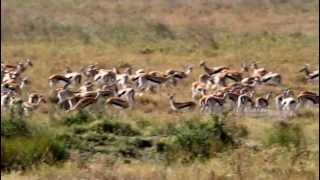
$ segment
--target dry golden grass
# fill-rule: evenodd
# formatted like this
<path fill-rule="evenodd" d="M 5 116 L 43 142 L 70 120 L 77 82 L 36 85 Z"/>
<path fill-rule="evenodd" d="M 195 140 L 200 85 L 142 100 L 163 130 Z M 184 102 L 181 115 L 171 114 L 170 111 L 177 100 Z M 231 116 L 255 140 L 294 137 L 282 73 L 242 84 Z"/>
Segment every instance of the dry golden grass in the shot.
<path fill-rule="evenodd" d="M 47 78 L 52 74 L 64 71 L 67 66 L 77 71 L 82 65 L 95 64 L 107 68 L 127 63 L 136 68 L 164 71 L 169 68 L 182 69 L 189 64 L 196 65 L 192 75 L 177 87 L 173 89 L 163 87 L 157 95 L 148 94 L 137 99 L 139 103 L 135 110 L 121 112 L 107 109 L 118 115 L 134 126 L 137 121 L 143 120 L 157 124 L 170 123 L 179 123 L 189 118 L 201 121 L 207 118 L 196 112 L 183 114 L 169 113 L 168 94 L 176 93 L 178 101 L 191 100 L 191 84 L 203 70 L 198 67 L 199 61 L 205 58 L 210 66 L 228 65 L 238 70 L 241 63 L 256 60 L 266 69 L 283 75 L 284 85 L 280 87 L 264 87 L 258 90 L 258 95 L 271 91 L 278 92 L 288 86 L 296 91 L 303 90 L 318 91 L 318 87 L 301 81 L 302 75 L 296 73 L 303 64 L 308 63 L 315 69 L 317 64 L 316 27 L 316 14 L 319 10 L 313 7 L 315 1 L 304 2 L 300 0 L 288 1 L 260 1 L 256 0 L 230 1 L 206 1 L 188 2 L 180 0 L 172 1 L 146 0 L 138 1 L 97 1 L 93 2 L 88 0 L 32 1 L 11 0 L 2 2 L 1 13 L 7 18 L 2 27 L 2 59 L 6 63 L 15 63 L 24 58 L 31 58 L 35 66 L 26 72 L 32 83 L 28 88 L 29 92 L 35 91 L 48 95 L 49 90 Z M 277 147 L 256 152 L 243 147 L 233 152 L 222 153 L 204 163 L 195 163 L 189 166 L 180 164 L 168 166 L 137 161 L 129 164 L 119 161 L 114 164 L 103 158 L 89 162 L 84 166 L 78 164 L 77 160 L 72 160 L 60 166 L 54 167 L 44 165 L 23 173 L 13 172 L 1 176 L 5 179 L 157 179 L 250 179 L 315 179 L 317 167 L 318 149 L 314 148 L 317 138 L 318 122 L 315 116 L 302 117 L 295 121 L 300 121 L 304 136 L 307 137 L 307 150 L 310 154 L 300 157 L 293 163 L 297 153 Z M 252 117 L 242 118 L 234 117 L 230 119 L 248 129 L 248 140 L 261 143 L 265 136 L 266 130 L 272 128 L 274 116 L 259 118 Z M 37 116 L 46 121 L 55 116 L 59 117 L 65 113 L 56 113 L 50 104 Z M 145 47 L 153 50 L 151 54 L 140 53 Z M 46 112 L 50 112 L 49 119 Z"/>

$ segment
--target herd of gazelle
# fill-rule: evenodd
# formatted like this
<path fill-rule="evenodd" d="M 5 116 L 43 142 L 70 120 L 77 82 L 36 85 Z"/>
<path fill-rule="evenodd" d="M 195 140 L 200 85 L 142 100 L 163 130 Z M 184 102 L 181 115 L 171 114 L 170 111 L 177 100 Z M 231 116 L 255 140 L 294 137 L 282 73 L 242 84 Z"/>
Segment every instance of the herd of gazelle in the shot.
<path fill-rule="evenodd" d="M 258 67 L 257 63 L 248 64 L 242 64 L 240 70 L 233 69 L 227 66 L 209 67 L 205 61 L 199 62 L 199 68 L 203 69 L 203 74 L 200 74 L 197 81 L 193 82 L 191 86 L 191 95 L 192 101 L 182 102 L 176 102 L 174 93 L 168 97 L 168 105 L 174 111 L 178 112 L 187 111 L 191 111 L 199 107 L 201 112 L 214 113 L 222 112 L 224 108 L 229 107 L 239 113 L 245 112 L 249 110 L 260 112 L 266 111 L 270 106 L 270 101 L 273 95 L 277 110 L 283 111 L 293 112 L 310 101 L 314 105 L 319 105 L 319 94 L 307 91 L 302 91 L 295 97 L 293 93 L 289 88 L 278 94 L 268 93 L 264 96 L 256 97 L 256 91 L 258 86 L 278 86 L 282 84 L 282 75 L 269 71 L 264 68 Z M 105 104 L 120 109 L 134 108 L 136 96 L 143 96 L 144 92 L 161 93 L 159 89 L 162 86 L 173 88 L 179 86 L 179 82 L 189 77 L 193 70 L 194 66 L 188 66 L 186 71 L 171 69 L 164 72 L 158 71 L 146 71 L 142 69 L 133 70 L 131 65 L 121 71 L 117 68 L 107 69 L 99 68 L 95 65 L 90 65 L 86 67 L 83 67 L 77 72 L 67 68 L 64 73 L 51 75 L 48 79 L 50 88 L 56 100 L 55 103 L 62 109 L 68 112 L 83 109 L 94 104 Z M 35 93 L 30 93 L 27 101 L 22 101 L 22 91 L 30 80 L 22 75 L 28 68 L 33 66 L 33 63 L 29 59 L 16 65 L 1 64 L 1 109 L 5 110 L 15 106 L 21 107 L 22 113 L 27 114 L 38 108 L 41 103 L 46 103 L 46 99 L 43 95 Z M 311 72 L 307 64 L 298 72 L 304 72 L 307 81 L 318 84 L 319 80 L 319 70 Z"/>

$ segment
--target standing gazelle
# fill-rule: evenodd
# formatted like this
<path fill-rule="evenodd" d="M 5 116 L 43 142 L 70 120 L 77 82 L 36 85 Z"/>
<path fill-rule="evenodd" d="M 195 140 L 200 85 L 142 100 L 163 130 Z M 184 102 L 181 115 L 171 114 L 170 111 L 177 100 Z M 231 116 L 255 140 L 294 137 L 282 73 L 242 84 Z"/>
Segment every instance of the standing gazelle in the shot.
<path fill-rule="evenodd" d="M 65 77 L 64 75 L 56 74 L 49 77 L 49 86 L 52 87 L 55 85 L 60 84 L 62 84 L 64 88 L 68 87 L 71 83 L 71 82 L 70 78 Z"/>
<path fill-rule="evenodd" d="M 101 92 L 99 91 L 97 91 L 95 97 L 86 97 L 82 98 L 74 104 L 73 105 L 70 100 L 70 108 L 68 111 L 71 111 L 83 109 L 97 102 L 98 100 L 101 96 Z"/>
<path fill-rule="evenodd" d="M 305 66 L 298 72 L 305 72 L 306 78 L 307 80 L 312 81 L 316 83 L 319 83 L 319 70 L 316 70 L 312 72 L 309 70 L 309 65 L 307 64 L 303 65 Z"/>
<path fill-rule="evenodd" d="M 247 107 L 248 109 L 248 104 L 250 108 L 253 108 L 254 106 L 254 101 L 252 99 L 252 93 L 250 96 L 249 93 L 243 93 L 245 94 L 241 94 L 238 98 L 237 107 L 237 112 L 243 113 L 246 109 Z"/>
<path fill-rule="evenodd" d="M 265 97 L 257 97 L 255 101 L 255 107 L 258 112 L 266 111 L 269 105 L 269 101 L 271 97 L 272 93 L 268 93 Z"/>
<path fill-rule="evenodd" d="M 195 109 L 196 105 L 196 103 L 192 101 L 182 102 L 176 102 L 174 98 L 175 95 L 174 94 L 170 96 L 169 99 L 170 106 L 173 111 L 177 112 L 190 111 Z"/>
<path fill-rule="evenodd" d="M 299 93 L 297 97 L 298 105 L 298 107 L 303 106 L 308 102 L 310 102 L 314 105 L 320 104 L 319 103 L 319 95 L 315 93 L 306 91 L 303 91 Z"/>

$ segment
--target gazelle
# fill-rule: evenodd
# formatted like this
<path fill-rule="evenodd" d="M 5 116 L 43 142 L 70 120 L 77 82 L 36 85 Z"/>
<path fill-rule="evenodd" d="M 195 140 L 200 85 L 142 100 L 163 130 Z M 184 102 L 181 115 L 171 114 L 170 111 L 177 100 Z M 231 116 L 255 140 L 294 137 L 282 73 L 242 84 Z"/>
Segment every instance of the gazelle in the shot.
<path fill-rule="evenodd" d="M 275 73 L 270 72 L 266 74 L 260 78 L 260 81 L 265 84 L 274 85 L 280 85 L 282 82 L 282 78 L 280 74 L 276 73 Z"/>
<path fill-rule="evenodd" d="M 154 76 L 147 74 L 143 74 L 139 76 L 138 81 L 138 87 L 141 91 L 142 90 L 144 89 L 153 91 L 155 87 L 156 88 L 159 87 L 166 82 L 173 76 L 169 75 L 171 76 L 160 77 L 162 76 Z"/>
<path fill-rule="evenodd" d="M 285 94 L 280 94 L 275 97 L 275 102 L 276 108 L 278 111 L 282 111 L 282 107 L 281 104 L 284 98 L 285 98 L 284 95 Z"/>
<path fill-rule="evenodd" d="M 240 94 L 233 92 L 225 92 L 226 94 L 226 100 L 230 100 L 231 102 L 231 106 L 232 108 L 236 107 L 238 99 L 240 95 Z"/>
<path fill-rule="evenodd" d="M 176 112 L 191 111 L 195 109 L 196 105 L 196 103 L 192 101 L 182 102 L 176 102 L 174 98 L 175 95 L 174 94 L 169 97 L 169 101 L 171 109 Z"/>
<path fill-rule="evenodd" d="M 70 102 L 68 100 L 73 97 L 74 97 L 74 92 L 73 92 L 70 90 L 64 87 L 62 88 L 58 88 L 55 90 L 56 94 L 56 96 L 58 100 L 57 104 L 60 106 L 61 106 L 65 109 L 67 108 L 63 106 L 67 105 L 66 104 L 66 102 Z"/>
<path fill-rule="evenodd" d="M 252 99 L 252 94 L 249 95 L 249 93 L 243 93 L 245 94 L 241 94 L 238 98 L 237 105 L 237 110 L 238 114 L 240 111 L 241 113 L 245 111 L 248 106 L 248 104 L 250 108 L 254 108 L 254 101 Z"/>
<path fill-rule="evenodd" d="M 72 72 L 70 68 L 70 72 L 69 70 L 66 74 L 63 75 L 70 80 L 70 82 L 77 86 L 81 84 L 82 78 L 82 76 L 80 72 Z"/>
<path fill-rule="evenodd" d="M 166 71 L 165 74 L 165 75 L 170 76 L 168 75 L 173 75 L 173 77 L 175 81 L 173 81 L 175 86 L 177 81 L 175 80 L 181 80 L 186 78 L 191 74 L 193 70 L 193 66 L 188 66 L 186 71 L 185 72 L 183 71 L 173 70 L 171 69 Z"/>
<path fill-rule="evenodd" d="M 245 77 L 247 78 L 243 78 L 241 81 L 241 84 L 246 85 L 252 85 L 256 83 L 256 82 L 260 80 L 258 77 Z"/>
<path fill-rule="evenodd" d="M 250 76 L 255 77 L 261 77 L 268 73 L 268 71 L 264 68 L 259 68 L 257 64 L 258 63 L 253 63 L 252 62 L 251 67 L 253 70 L 252 75 Z"/>
<path fill-rule="evenodd" d="M 82 98 L 74 104 L 73 105 L 70 100 L 70 105 L 71 103 L 70 108 L 68 111 L 71 111 L 83 109 L 97 102 L 99 98 L 100 96 L 101 98 L 101 94 L 98 90 L 95 97 L 86 97 Z"/>
<path fill-rule="evenodd" d="M 222 112 L 225 101 L 226 98 L 228 94 L 227 93 L 223 93 L 223 97 L 220 97 L 216 95 L 210 95 L 202 97 L 199 102 L 201 110 L 204 111 L 209 110 L 210 113 L 216 112 L 216 108 L 218 108 L 217 110 L 218 112 Z"/>
<path fill-rule="evenodd" d="M 27 59 L 25 63 L 18 63 L 18 65 L 5 65 L 5 63 L 2 67 L 4 72 L 6 73 L 14 71 L 21 73 L 25 71 L 28 67 L 32 67 L 33 65 L 33 64 L 30 59 Z"/>
<path fill-rule="evenodd" d="M 93 91 L 94 89 L 94 84 L 92 82 L 88 81 L 87 81 L 79 88 L 79 92 L 82 93 L 90 91 Z"/>
<path fill-rule="evenodd" d="M 225 87 L 227 85 L 226 81 L 227 75 L 225 72 L 218 72 L 220 73 L 216 73 L 212 75 L 211 76 L 211 77 L 213 80 L 215 86 L 221 87 Z"/>
<path fill-rule="evenodd" d="M 241 81 L 243 76 L 243 72 L 238 71 L 234 70 L 227 69 L 222 71 L 226 73 L 226 77 L 236 82 L 237 82 Z"/>
<path fill-rule="evenodd" d="M 12 91 L 16 93 L 17 94 L 21 94 L 21 85 L 16 82 L 7 82 L 2 84 L 2 89 L 6 91 Z"/>
<path fill-rule="evenodd" d="M 298 72 L 305 72 L 305 73 L 307 80 L 313 81 L 314 82 L 319 83 L 319 70 L 316 70 L 312 72 L 309 70 L 309 65 L 307 64 L 303 65 L 305 66 Z"/>
<path fill-rule="evenodd" d="M 87 67 L 82 67 L 80 70 L 80 71 L 87 79 L 92 80 L 93 80 L 94 76 L 99 72 L 95 65 L 90 65 Z"/>
<path fill-rule="evenodd" d="M 110 105 L 115 108 L 120 109 L 126 109 L 130 107 L 130 106 L 129 102 L 119 97 L 111 97 L 107 99 L 106 104 Z"/>
<path fill-rule="evenodd" d="M 280 110 L 283 111 L 291 113 L 289 114 L 294 114 L 297 109 L 297 102 L 293 96 L 294 94 L 292 90 L 288 89 L 284 91 L 282 97 L 281 95 L 277 97 L 276 102 L 280 104 L 279 107 Z"/>
<path fill-rule="evenodd" d="M 27 102 L 23 102 L 22 106 L 25 114 L 26 115 L 28 116 L 30 113 L 31 112 L 38 108 L 41 102 L 45 103 L 47 102 L 43 96 L 38 94 L 31 94 L 29 97 L 28 101 Z"/>
<path fill-rule="evenodd" d="M 199 76 L 199 80 L 192 83 L 191 92 L 192 90 L 192 99 L 194 99 L 194 100 L 200 97 L 201 96 L 202 96 L 203 91 L 210 88 L 213 83 L 211 82 L 210 77 L 210 76 L 206 74 L 203 74 Z"/>
<path fill-rule="evenodd" d="M 193 67 L 194 66 L 188 66 L 186 71 L 182 71 L 170 69 L 165 72 L 166 75 L 170 75 L 174 74 L 178 76 L 180 76 L 180 78 L 185 78 L 192 73 Z"/>
<path fill-rule="evenodd" d="M 220 72 L 224 70 L 228 70 L 230 68 L 223 66 L 218 67 L 210 68 L 207 66 L 205 61 L 201 61 L 200 63 L 200 67 L 203 67 L 204 71 L 209 75 L 212 75 Z"/>
<path fill-rule="evenodd" d="M 20 73 L 15 71 L 12 72 L 6 73 L 5 73 L 3 78 L 2 81 L 4 83 L 10 82 L 12 81 L 19 82 L 21 79 Z"/>
<path fill-rule="evenodd" d="M 101 70 L 100 68 L 98 75 L 97 73 L 94 77 L 94 82 L 95 80 L 98 84 L 102 85 L 111 84 L 115 82 L 116 82 L 116 75 L 118 75 L 114 72 L 110 70 Z"/>
<path fill-rule="evenodd" d="M 127 74 L 122 74 L 118 76 L 117 77 L 117 83 L 120 89 L 121 88 L 125 88 L 129 86 L 129 75 Z"/>
<path fill-rule="evenodd" d="M 284 90 L 281 94 L 280 94 L 275 97 L 275 102 L 277 110 L 281 111 L 283 110 L 282 105 L 282 101 L 286 98 L 290 96 L 293 96 L 293 92 L 289 89 Z"/>
<path fill-rule="evenodd" d="M 265 97 L 257 97 L 255 101 L 255 107 L 258 112 L 266 111 L 269 105 L 269 103 L 272 93 L 268 93 Z"/>
<path fill-rule="evenodd" d="M 286 111 L 290 113 L 294 113 L 297 109 L 297 101 L 293 98 L 295 97 L 286 97 L 288 98 L 284 98 L 281 103 L 281 109 L 284 111 Z"/>
<path fill-rule="evenodd" d="M 49 87 L 52 88 L 53 86 L 61 84 L 64 88 L 68 87 L 71 83 L 71 82 L 70 78 L 65 77 L 64 75 L 56 74 L 55 75 L 51 75 L 49 78 Z"/>
<path fill-rule="evenodd" d="M 9 105 L 11 101 L 14 96 L 15 95 L 13 91 L 9 91 L 5 92 L 1 91 L 1 110 L 4 110 L 9 107 Z"/>
<path fill-rule="evenodd" d="M 132 107 L 134 105 L 135 99 L 135 90 L 132 88 L 127 88 L 120 90 L 117 95 L 118 97 L 123 98 L 128 101 L 129 105 Z"/>
<path fill-rule="evenodd" d="M 306 91 L 303 91 L 299 93 L 297 97 L 298 105 L 298 107 L 304 106 L 307 102 L 311 102 L 314 106 L 315 105 L 319 104 L 319 95 L 315 93 Z"/>

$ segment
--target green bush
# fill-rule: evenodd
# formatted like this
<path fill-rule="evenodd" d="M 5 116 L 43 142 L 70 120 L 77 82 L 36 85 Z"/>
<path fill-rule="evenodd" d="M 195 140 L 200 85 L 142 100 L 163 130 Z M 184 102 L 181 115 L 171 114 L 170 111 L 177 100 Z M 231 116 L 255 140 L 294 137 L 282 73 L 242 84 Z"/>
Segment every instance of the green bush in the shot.
<path fill-rule="evenodd" d="M 16 118 L 12 119 L 2 119 L 1 122 L 1 137 L 9 137 L 23 135 L 25 136 L 29 134 L 30 132 L 28 126 L 26 122 L 19 118 Z"/>
<path fill-rule="evenodd" d="M 42 132 L 38 132 L 38 133 L 28 137 L 21 136 L 8 138 L 1 138 L 1 169 L 5 170 L 16 169 L 23 169 L 34 166 L 36 164 L 41 162 L 52 163 L 57 162 L 55 161 L 66 159 L 68 154 L 62 140 L 57 140 L 59 139 L 54 138 L 53 134 L 46 133 Z"/>
<path fill-rule="evenodd" d="M 134 129 L 128 124 L 120 122 L 105 120 L 107 121 L 105 121 L 99 125 L 98 131 L 101 132 L 103 132 L 112 133 L 116 135 L 127 136 L 132 136 L 139 135 L 140 133 L 140 132 Z"/>
<path fill-rule="evenodd" d="M 229 133 L 225 131 L 224 125 L 218 117 L 214 117 L 208 121 L 204 123 L 194 122 L 188 122 L 180 127 L 176 128 L 175 139 L 174 145 L 176 143 L 177 148 L 183 151 L 191 160 L 195 158 L 205 159 L 210 157 L 213 152 L 219 152 L 224 149 L 225 145 L 233 144 L 233 138 L 229 134 Z"/>
<path fill-rule="evenodd" d="M 62 139 L 57 139 L 54 133 L 46 126 L 43 127 L 38 125 L 32 121 L 26 119 L 18 118 L 11 118 L 7 119 L 2 119 L 1 124 L 1 170 L 22 169 L 29 168 L 34 165 L 41 162 L 53 163 L 59 160 L 67 159 L 67 152 L 66 148 Z"/>
<path fill-rule="evenodd" d="M 77 112 L 77 113 L 70 116 L 67 116 L 64 120 L 64 124 L 69 125 L 69 126 L 75 124 L 81 124 L 86 123 L 92 118 L 88 112 L 84 111 L 81 111 Z"/>
<path fill-rule="evenodd" d="M 299 126 L 295 124 L 291 124 L 283 122 L 279 122 L 281 123 L 276 123 L 273 128 L 267 131 L 267 136 L 265 141 L 266 145 L 272 145 L 276 144 L 287 147 L 294 146 L 294 147 L 298 147 L 301 143 L 303 139 L 302 138 L 302 134 L 301 130 Z"/>

